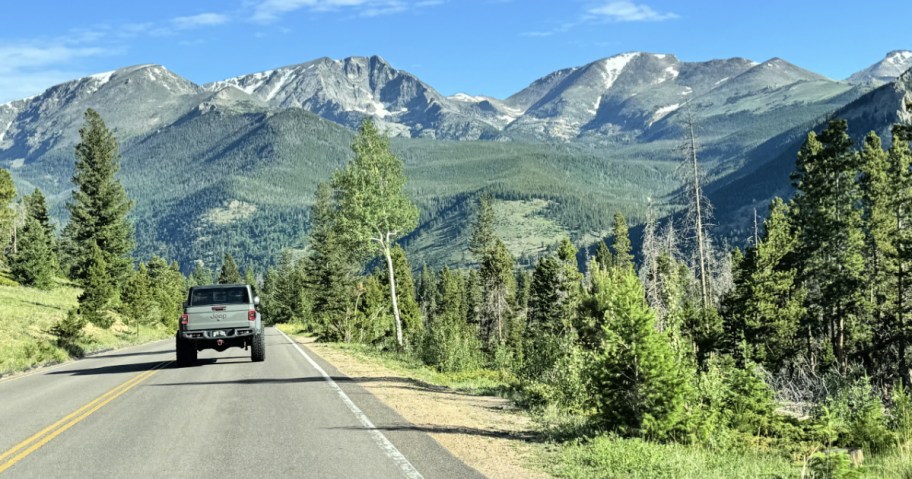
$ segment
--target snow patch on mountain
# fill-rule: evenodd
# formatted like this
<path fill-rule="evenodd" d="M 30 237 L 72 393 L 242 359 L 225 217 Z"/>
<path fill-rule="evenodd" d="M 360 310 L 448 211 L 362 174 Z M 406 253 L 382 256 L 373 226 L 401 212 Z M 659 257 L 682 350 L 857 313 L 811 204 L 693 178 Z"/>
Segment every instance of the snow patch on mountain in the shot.
<path fill-rule="evenodd" d="M 603 69 L 602 74 L 604 82 L 604 89 L 609 90 L 625 68 L 630 62 L 632 60 L 642 54 L 637 52 L 619 54 L 601 61 Z"/>
<path fill-rule="evenodd" d="M 487 98 L 482 96 L 473 96 L 463 93 L 457 93 L 453 95 L 448 97 L 448 99 L 461 102 L 470 103 L 480 103 L 487 100 Z"/>
<path fill-rule="evenodd" d="M 6 133 L 9 129 L 13 122 L 13 120 L 11 120 L 1 129 L 0 130 L 0 143 L 1 145 L 5 137 Z"/>
<path fill-rule="evenodd" d="M 650 126 L 661 119 L 680 108 L 681 104 L 674 104 L 659 108 L 653 115 L 652 119 L 646 126 Z"/>
<path fill-rule="evenodd" d="M 88 78 L 94 79 L 98 82 L 97 86 L 99 87 L 104 85 L 108 83 L 113 75 L 117 71 L 114 70 L 106 72 L 98 73 L 89 76 Z"/>
<path fill-rule="evenodd" d="M 290 69 L 286 69 L 279 80 L 271 90 L 266 96 L 266 101 L 271 101 L 276 95 L 288 82 L 294 75 L 294 71 Z"/>
<path fill-rule="evenodd" d="M 888 54 L 887 61 L 892 64 L 897 65 L 905 66 L 908 62 L 912 61 L 912 51 L 895 51 Z"/>

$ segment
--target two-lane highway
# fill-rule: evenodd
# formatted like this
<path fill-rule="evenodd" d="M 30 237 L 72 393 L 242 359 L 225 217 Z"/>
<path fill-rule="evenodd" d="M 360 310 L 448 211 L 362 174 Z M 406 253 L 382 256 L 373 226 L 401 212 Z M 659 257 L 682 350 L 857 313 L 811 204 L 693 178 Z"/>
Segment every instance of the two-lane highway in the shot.
<path fill-rule="evenodd" d="M 0 382 L 0 477 L 332 477 L 347 478 L 426 477 L 482 477 L 459 461 L 423 432 L 418 430 L 338 371 L 272 328 L 268 329 L 266 362 L 252 363 L 248 352 L 236 348 L 220 353 L 204 350 L 196 367 L 175 368 L 173 339 L 92 357 Z"/>

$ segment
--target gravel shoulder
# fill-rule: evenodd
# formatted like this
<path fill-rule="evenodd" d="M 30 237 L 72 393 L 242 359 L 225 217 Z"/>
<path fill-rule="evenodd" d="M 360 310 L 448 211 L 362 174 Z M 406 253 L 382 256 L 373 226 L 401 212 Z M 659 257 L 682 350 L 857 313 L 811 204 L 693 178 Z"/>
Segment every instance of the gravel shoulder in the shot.
<path fill-rule="evenodd" d="M 472 395 L 417 380 L 400 371 L 391 369 L 370 358 L 359 357 L 331 345 L 315 342 L 312 338 L 296 335 L 295 339 L 347 376 L 358 379 L 359 385 L 417 427 L 428 432 L 431 437 L 461 461 L 488 477 L 545 479 L 553 477 L 536 467 L 537 458 L 541 457 L 544 446 L 529 440 L 535 436 L 534 426 L 528 415 L 511 404 L 509 400 L 498 397 Z"/>

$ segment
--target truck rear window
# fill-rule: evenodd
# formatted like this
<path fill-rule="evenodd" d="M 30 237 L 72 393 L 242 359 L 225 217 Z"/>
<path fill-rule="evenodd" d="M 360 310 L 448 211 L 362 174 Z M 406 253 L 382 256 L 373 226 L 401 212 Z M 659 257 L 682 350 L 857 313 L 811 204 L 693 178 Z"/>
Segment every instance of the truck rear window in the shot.
<path fill-rule="evenodd" d="M 201 306 L 227 304 L 250 304 L 247 287 L 237 287 L 235 288 L 199 289 L 191 291 L 190 306 Z"/>

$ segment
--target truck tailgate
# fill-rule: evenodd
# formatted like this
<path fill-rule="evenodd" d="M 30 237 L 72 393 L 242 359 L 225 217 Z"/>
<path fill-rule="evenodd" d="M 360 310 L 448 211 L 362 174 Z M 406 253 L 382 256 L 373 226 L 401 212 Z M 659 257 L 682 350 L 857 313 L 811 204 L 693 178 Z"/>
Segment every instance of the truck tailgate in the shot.
<path fill-rule="evenodd" d="M 188 307 L 186 311 L 188 315 L 188 323 L 185 330 L 199 330 L 210 329 L 251 327 L 251 323 L 248 318 L 249 306 L 244 304 L 229 304 L 225 305 L 217 305 Z"/>

